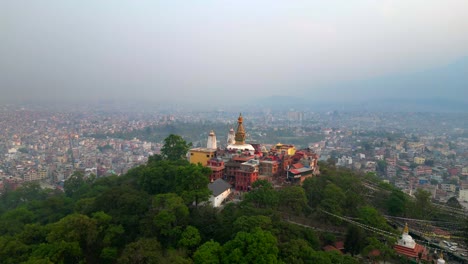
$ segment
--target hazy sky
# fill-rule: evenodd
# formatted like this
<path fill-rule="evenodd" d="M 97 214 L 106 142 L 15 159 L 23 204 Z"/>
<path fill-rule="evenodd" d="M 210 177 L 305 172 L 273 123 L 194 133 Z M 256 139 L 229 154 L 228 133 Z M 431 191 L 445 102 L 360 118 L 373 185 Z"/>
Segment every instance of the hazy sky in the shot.
<path fill-rule="evenodd" d="M 210 0 L 125 1 L 83 0 L 0 0 L 0 101 L 46 99 L 53 100 L 63 98 L 69 100 L 116 98 L 143 99 L 151 101 L 171 100 L 188 101 L 199 99 L 203 102 L 219 100 L 229 103 L 243 96 L 261 96 L 282 95 L 322 97 L 327 100 L 346 100 L 359 94 L 359 87 L 347 92 L 346 85 L 339 85 L 343 92 L 326 89 L 334 84 L 396 74 L 418 72 L 447 65 L 468 55 L 468 0 L 348 0 L 336 1 L 292 0 Z M 376 87 L 374 94 L 384 93 Z"/>

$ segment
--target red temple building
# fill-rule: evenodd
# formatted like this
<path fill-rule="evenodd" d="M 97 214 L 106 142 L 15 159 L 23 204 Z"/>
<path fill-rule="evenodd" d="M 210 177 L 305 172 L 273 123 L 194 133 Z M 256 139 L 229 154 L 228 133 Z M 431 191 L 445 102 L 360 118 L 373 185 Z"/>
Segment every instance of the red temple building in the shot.
<path fill-rule="evenodd" d="M 413 238 L 409 235 L 409 231 L 407 223 L 404 228 L 403 233 L 400 237 L 396 245 L 395 243 L 394 248 L 397 254 L 404 256 L 411 259 L 418 260 L 420 259 L 428 261 L 430 260 L 430 256 L 429 252 L 425 247 L 421 245 L 416 243 Z"/>

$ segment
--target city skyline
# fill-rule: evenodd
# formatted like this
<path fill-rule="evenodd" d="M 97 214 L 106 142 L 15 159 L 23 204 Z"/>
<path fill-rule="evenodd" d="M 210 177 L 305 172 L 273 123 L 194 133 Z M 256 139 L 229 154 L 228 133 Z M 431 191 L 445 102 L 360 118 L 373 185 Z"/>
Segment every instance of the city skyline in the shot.
<path fill-rule="evenodd" d="M 296 97 L 316 101 L 339 102 L 362 101 L 390 98 L 428 99 L 439 98 L 466 102 L 468 90 L 468 20 L 463 18 L 468 11 L 468 3 L 461 1 L 362 1 L 350 3 L 338 1 L 319 3 L 304 1 L 285 2 L 275 1 L 209 1 L 193 2 L 171 1 L 106 1 L 97 3 L 92 1 L 71 2 L 49 1 L 40 3 L 12 1 L 3 2 L 0 9 L 2 42 L 0 44 L 1 102 L 34 101 L 75 101 L 123 100 L 156 102 L 233 104 L 270 96 L 292 95 Z"/>

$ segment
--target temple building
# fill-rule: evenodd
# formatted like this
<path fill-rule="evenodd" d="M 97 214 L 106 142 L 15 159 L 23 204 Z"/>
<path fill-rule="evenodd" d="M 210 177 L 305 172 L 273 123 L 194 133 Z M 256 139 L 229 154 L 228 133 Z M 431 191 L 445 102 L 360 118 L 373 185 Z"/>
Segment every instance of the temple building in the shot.
<path fill-rule="evenodd" d="M 247 161 L 240 164 L 240 168 L 239 169 L 235 171 L 235 184 L 236 190 L 243 191 L 249 191 L 251 188 L 252 183 L 254 182 L 258 179 L 259 167 L 259 161 L 255 159 L 251 159 Z"/>
<path fill-rule="evenodd" d="M 439 256 L 439 259 L 437 260 L 437 264 L 445 264 L 446 263 L 444 259 L 443 258 L 443 253 L 441 252 Z"/>
<path fill-rule="evenodd" d="M 207 149 L 212 149 L 216 150 L 217 148 L 217 142 L 215 133 L 212 129 L 209 134 L 209 136 L 207 142 Z"/>
<path fill-rule="evenodd" d="M 398 243 L 394 245 L 394 248 L 397 254 L 405 256 L 408 258 L 413 259 L 422 259 L 427 261 L 429 257 L 429 253 L 427 249 L 423 246 L 416 243 L 413 238 L 409 235 L 409 231 L 408 226 L 406 223 L 402 234 L 397 242 Z"/>
<path fill-rule="evenodd" d="M 227 140 L 228 146 L 224 149 L 218 148 L 215 132 L 211 130 L 208 137 L 206 148 L 194 148 L 189 150 L 189 157 L 190 163 L 199 163 L 211 169 L 211 173 L 208 181 L 213 182 L 222 179 L 234 186 L 237 191 L 249 191 L 253 183 L 259 179 L 271 182 L 274 186 L 283 184 L 287 182 L 295 184 L 301 184 L 305 179 L 316 176 L 320 174 L 319 168 L 317 162 L 319 156 L 308 149 L 296 150 L 295 145 L 283 144 L 278 143 L 269 149 L 260 144 L 246 144 L 246 132 L 244 127 L 242 113 L 238 118 L 238 123 L 236 131 L 232 127 L 229 131 Z"/>
<path fill-rule="evenodd" d="M 231 126 L 231 130 L 230 128 L 227 139 L 227 145 L 231 145 L 235 144 L 235 132 L 233 128 Z"/>
<path fill-rule="evenodd" d="M 204 166 L 208 165 L 208 161 L 216 156 L 217 145 L 216 140 L 216 136 L 213 130 L 211 130 L 208 137 L 207 144 L 207 148 L 193 148 L 189 150 L 189 162 L 195 164 L 200 163 Z"/>
<path fill-rule="evenodd" d="M 225 169 L 225 165 L 223 160 L 219 158 L 213 158 L 207 161 L 207 167 L 211 169 L 212 172 L 209 177 L 210 182 L 213 182 L 219 179 L 223 178 Z"/>
<path fill-rule="evenodd" d="M 200 163 L 204 166 L 206 166 L 207 165 L 209 160 L 215 157 L 216 151 L 215 149 L 203 148 L 194 148 L 189 150 L 189 162 L 193 164 L 197 164 Z"/>
<path fill-rule="evenodd" d="M 248 151 L 250 154 L 254 154 L 255 150 L 255 149 L 252 145 L 248 144 L 245 143 L 246 132 L 245 131 L 243 124 L 243 118 L 241 114 L 240 114 L 238 118 L 238 124 L 237 129 L 235 135 L 235 143 L 233 144 L 229 144 L 227 147 L 228 150 L 240 152 Z"/>

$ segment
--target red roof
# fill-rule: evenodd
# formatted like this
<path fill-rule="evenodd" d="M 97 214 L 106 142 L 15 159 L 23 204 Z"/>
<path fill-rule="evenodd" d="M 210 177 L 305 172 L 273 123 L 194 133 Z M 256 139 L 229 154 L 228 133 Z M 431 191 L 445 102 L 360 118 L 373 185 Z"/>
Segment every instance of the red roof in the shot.
<path fill-rule="evenodd" d="M 322 249 L 325 251 L 333 251 L 333 250 L 337 251 L 341 253 L 341 251 L 335 247 L 331 245 L 326 245 L 328 246 L 324 246 Z"/>
<path fill-rule="evenodd" d="M 291 169 L 290 172 L 294 174 L 298 174 L 301 172 L 295 169 Z"/>
<path fill-rule="evenodd" d="M 418 255 L 420 251 L 422 254 L 422 259 L 428 259 L 427 257 L 428 253 L 425 247 L 421 245 L 417 244 L 416 244 L 414 249 L 413 249 L 399 245 L 394 245 L 394 248 L 397 253 L 397 254 L 404 255 L 411 258 L 418 258 Z"/>
<path fill-rule="evenodd" d="M 337 249 L 342 250 L 344 249 L 344 242 L 342 241 L 338 241 L 334 243 L 334 245 Z"/>
<path fill-rule="evenodd" d="M 449 234 L 448 232 L 438 228 L 435 228 L 433 231 L 434 234 L 439 235 L 446 236 L 450 236 L 450 232 Z"/>
<path fill-rule="evenodd" d="M 374 256 L 372 257 L 380 256 L 381 252 L 377 249 L 372 250 L 371 252 L 369 252 L 368 256 Z"/>
<path fill-rule="evenodd" d="M 298 169 L 304 167 L 304 165 L 300 163 L 296 163 L 291 166 L 294 167 L 296 169 Z"/>

